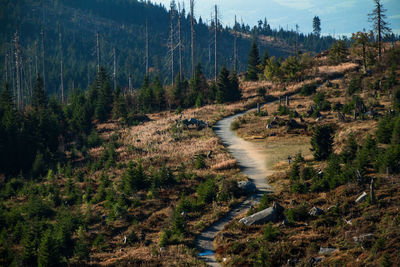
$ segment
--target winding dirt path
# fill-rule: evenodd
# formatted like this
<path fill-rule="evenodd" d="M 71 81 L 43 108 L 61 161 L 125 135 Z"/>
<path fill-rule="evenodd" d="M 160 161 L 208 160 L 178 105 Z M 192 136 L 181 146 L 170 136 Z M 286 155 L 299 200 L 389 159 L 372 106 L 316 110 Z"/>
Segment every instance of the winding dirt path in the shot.
<path fill-rule="evenodd" d="M 202 253 L 198 256 L 210 266 L 222 266 L 216 261 L 215 254 L 215 250 L 213 245 L 213 241 L 217 233 L 223 229 L 225 225 L 244 212 L 249 209 L 254 201 L 258 202 L 262 196 L 264 192 L 268 191 L 272 192 L 272 188 L 267 184 L 267 177 L 273 172 L 267 168 L 265 149 L 259 144 L 246 141 L 235 135 L 233 131 L 230 130 L 230 126 L 233 120 L 247 112 L 254 111 L 252 108 L 251 110 L 234 115 L 223 119 L 216 123 L 214 130 L 216 134 L 221 140 L 231 154 L 237 161 L 243 173 L 248 176 L 250 180 L 256 185 L 258 192 L 247 197 L 246 200 L 239 204 L 228 213 L 228 214 L 212 225 L 204 230 L 196 239 L 196 247 Z"/>

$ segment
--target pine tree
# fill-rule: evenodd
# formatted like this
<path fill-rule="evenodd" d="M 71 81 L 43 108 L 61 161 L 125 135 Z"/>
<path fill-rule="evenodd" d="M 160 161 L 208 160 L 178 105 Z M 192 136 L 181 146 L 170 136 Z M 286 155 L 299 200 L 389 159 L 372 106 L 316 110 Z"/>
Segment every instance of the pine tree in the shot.
<path fill-rule="evenodd" d="M 321 21 L 319 17 L 317 16 L 316 15 L 313 19 L 313 32 L 315 36 L 319 37 L 321 32 Z"/>
<path fill-rule="evenodd" d="M 43 88 L 43 82 L 40 76 L 38 75 L 35 82 L 33 92 L 32 102 L 32 106 L 37 110 L 37 109 L 44 108 L 47 106 L 48 100 L 46 93 Z"/>
<path fill-rule="evenodd" d="M 376 34 L 377 34 L 378 50 L 378 58 L 379 62 L 381 60 L 382 50 L 382 36 L 386 34 L 391 32 L 391 30 L 389 26 L 389 23 L 386 21 L 386 17 L 385 12 L 388 10 L 384 9 L 384 8 L 381 0 L 374 0 L 375 4 L 375 9 L 369 15 L 369 19 L 373 24 L 373 28 Z"/>
<path fill-rule="evenodd" d="M 246 79 L 250 81 L 257 81 L 258 79 L 260 60 L 259 55 L 259 51 L 256 43 L 254 39 L 251 48 L 249 55 L 248 65 L 246 73 Z"/>

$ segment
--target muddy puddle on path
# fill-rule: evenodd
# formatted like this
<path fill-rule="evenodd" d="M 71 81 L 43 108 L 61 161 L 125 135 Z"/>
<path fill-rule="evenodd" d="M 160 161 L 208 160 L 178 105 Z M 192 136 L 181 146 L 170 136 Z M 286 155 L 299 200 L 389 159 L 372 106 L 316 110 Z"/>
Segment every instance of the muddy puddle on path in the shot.
<path fill-rule="evenodd" d="M 259 201 L 263 193 L 267 191 L 273 191 L 267 182 L 267 177 L 274 173 L 273 168 L 276 164 L 285 160 L 289 154 L 293 157 L 298 152 L 307 152 L 308 148 L 304 140 L 283 141 L 273 142 L 269 145 L 264 141 L 250 142 L 236 136 L 234 132 L 230 130 L 230 125 L 234 119 L 246 113 L 244 112 L 223 119 L 216 123 L 214 127 L 214 131 L 226 147 L 231 155 L 236 159 L 243 173 L 248 176 L 251 181 L 256 185 L 258 192 L 247 197 L 246 200 L 234 207 L 227 215 L 203 231 L 196 239 L 196 247 L 200 253 L 199 258 L 203 260 L 210 266 L 222 266 L 216 261 L 215 254 L 215 250 L 213 245 L 213 241 L 217 233 L 223 229 L 225 225 L 241 214 L 247 211 L 255 201 Z M 254 111 L 250 109 L 248 112 Z"/>

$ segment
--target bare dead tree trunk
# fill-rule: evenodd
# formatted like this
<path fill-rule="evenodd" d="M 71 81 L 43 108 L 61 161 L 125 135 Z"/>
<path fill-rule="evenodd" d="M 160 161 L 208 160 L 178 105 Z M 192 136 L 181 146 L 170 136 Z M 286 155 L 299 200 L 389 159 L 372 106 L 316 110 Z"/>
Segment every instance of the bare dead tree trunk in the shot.
<path fill-rule="evenodd" d="M 129 93 L 132 93 L 133 89 L 132 91 L 132 76 L 133 75 L 129 74 L 129 79 L 128 83 Z"/>
<path fill-rule="evenodd" d="M 171 5 L 170 14 L 170 45 L 171 63 L 171 77 L 172 85 L 174 85 L 174 77 L 175 79 L 174 70 L 174 59 L 175 61 L 174 54 L 174 27 L 173 23 L 174 17 L 174 10 L 172 6 Z"/>
<path fill-rule="evenodd" d="M 15 59 L 16 77 L 16 81 L 17 101 L 17 105 L 19 109 L 21 108 L 21 104 L 22 94 L 21 90 L 20 63 L 20 55 L 19 36 L 18 31 L 16 31 L 14 39 L 15 45 Z"/>
<path fill-rule="evenodd" d="M 117 84 L 117 77 L 116 62 L 116 50 L 114 46 L 113 51 L 113 60 L 114 58 L 113 62 L 114 60 L 113 65 L 113 75 L 114 87 L 114 91 L 116 90 Z"/>
<path fill-rule="evenodd" d="M 299 27 L 297 23 L 296 26 L 296 34 L 295 49 L 295 56 L 297 59 L 298 55 L 298 35 Z"/>
<path fill-rule="evenodd" d="M 88 82 L 87 87 L 89 90 L 90 84 L 90 66 L 88 63 L 87 70 L 87 80 Z"/>
<path fill-rule="evenodd" d="M 46 74 L 45 57 L 45 36 L 44 29 L 43 27 L 41 32 L 42 38 L 42 61 L 43 77 L 43 88 L 46 93 Z"/>
<path fill-rule="evenodd" d="M 32 71 L 32 64 L 33 62 L 32 57 L 30 57 L 29 62 L 29 98 L 32 99 L 32 95 L 33 91 L 32 86 L 32 78 L 33 80 Z"/>
<path fill-rule="evenodd" d="M 179 77 L 181 81 L 183 76 L 182 61 L 182 46 L 181 29 L 181 12 L 180 3 L 178 3 L 179 12 L 178 17 L 178 42 L 179 60 Z"/>
<path fill-rule="evenodd" d="M 61 100 L 63 104 L 64 102 L 64 86 L 63 69 L 63 53 L 62 38 L 62 34 L 60 26 L 59 28 L 59 36 L 60 54 L 60 82 L 61 96 Z"/>
<path fill-rule="evenodd" d="M 237 71 L 237 25 L 236 14 L 235 16 L 234 33 L 234 64 L 233 69 L 236 74 Z"/>
<path fill-rule="evenodd" d="M 194 0 L 190 0 L 191 24 L 191 49 L 192 67 L 192 77 L 194 77 L 195 73 L 195 66 L 194 49 Z"/>
<path fill-rule="evenodd" d="M 5 80 L 7 84 L 8 82 L 8 49 L 6 46 L 5 60 L 4 64 L 5 72 Z"/>
<path fill-rule="evenodd" d="M 382 36 L 381 19 L 382 21 L 381 12 L 381 6 L 380 2 L 377 2 L 377 14 L 378 24 L 377 22 L 378 28 L 378 59 L 379 63 L 381 61 L 382 49 Z"/>
<path fill-rule="evenodd" d="M 99 34 L 97 31 L 96 36 L 96 44 L 97 60 L 97 68 L 99 74 L 100 71 L 100 47 L 99 38 Z"/>
<path fill-rule="evenodd" d="M 36 40 L 35 42 L 35 72 L 37 76 L 39 72 L 38 65 L 38 44 Z"/>
<path fill-rule="evenodd" d="M 11 44 L 10 49 L 10 70 L 10 78 L 12 81 L 12 88 L 14 103 L 14 105 L 17 105 L 17 98 L 16 81 L 16 70 L 13 58 L 14 58 L 15 52 L 13 49 L 13 47 Z M 12 42 L 14 42 L 14 39 L 12 39 Z"/>
<path fill-rule="evenodd" d="M 214 79 L 216 83 L 217 81 L 218 68 L 217 66 L 218 62 L 217 53 L 218 46 L 217 45 L 217 41 L 218 23 L 218 12 L 217 5 L 215 5 L 215 22 L 214 43 L 215 47 L 214 48 L 215 55 L 213 56 L 215 57 L 214 60 L 215 69 L 214 70 Z"/>
<path fill-rule="evenodd" d="M 149 41 L 148 24 L 148 20 L 146 17 L 146 53 L 145 58 L 146 64 L 145 62 L 146 66 L 146 76 L 150 75 L 149 74 Z"/>

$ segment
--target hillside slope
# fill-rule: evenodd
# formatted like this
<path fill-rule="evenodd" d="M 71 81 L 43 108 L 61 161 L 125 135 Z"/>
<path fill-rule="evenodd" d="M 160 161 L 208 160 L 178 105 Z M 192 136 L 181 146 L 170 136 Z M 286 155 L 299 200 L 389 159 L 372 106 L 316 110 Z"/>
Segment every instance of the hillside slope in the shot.
<path fill-rule="evenodd" d="M 145 2 L 133 0 L 109 1 L 69 1 L 65 0 L 53 1 L 26 0 L 20 1 L 5 0 L 0 3 L 0 21 L 3 25 L 0 34 L 1 52 L 2 58 L 8 51 L 8 62 L 9 74 L 16 66 L 10 59 L 14 59 L 14 45 L 11 40 L 18 28 L 22 50 L 22 61 L 25 67 L 22 72 L 23 78 L 22 84 L 29 89 L 36 72 L 35 64 L 38 60 L 38 71 L 42 73 L 41 29 L 43 24 L 45 31 L 46 63 L 47 81 L 49 91 L 54 93 L 59 89 L 60 81 L 59 69 L 60 53 L 58 34 L 60 28 L 63 35 L 64 71 L 65 83 L 68 88 L 77 87 L 86 88 L 94 80 L 96 73 L 96 31 L 100 34 L 101 63 L 112 74 L 113 48 L 117 50 L 117 82 L 123 87 L 128 86 L 129 75 L 133 76 L 133 87 L 139 87 L 142 83 L 145 72 L 145 22 L 148 18 L 150 36 L 149 41 L 151 74 L 161 76 L 161 80 L 166 83 L 170 82 L 170 56 L 168 51 L 170 14 L 165 7 Z M 238 40 L 238 71 L 244 71 L 253 34 L 266 35 L 275 38 L 260 38 L 261 52 L 267 47 L 270 56 L 285 57 L 292 53 L 296 34 L 291 32 L 271 30 L 268 24 L 253 28 L 237 24 L 237 29 L 242 32 Z M 197 17 L 195 27 L 195 59 L 203 65 L 205 74 L 210 77 L 214 72 L 213 30 L 205 23 L 206 19 Z M 221 27 L 219 33 L 218 65 L 232 66 L 233 58 L 233 38 L 232 29 Z M 186 78 L 190 75 L 190 20 L 185 10 L 182 10 L 183 67 Z M 312 35 L 306 36 L 302 34 L 297 37 L 304 50 L 317 52 L 329 48 L 333 41 L 330 37 L 318 38 Z M 178 73 L 178 51 L 175 52 L 175 73 Z M 1 78 L 5 75 L 3 64 L 0 68 Z M 177 26 L 175 32 L 177 41 Z M 175 25 L 178 17 L 175 16 Z"/>

